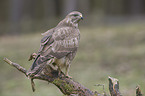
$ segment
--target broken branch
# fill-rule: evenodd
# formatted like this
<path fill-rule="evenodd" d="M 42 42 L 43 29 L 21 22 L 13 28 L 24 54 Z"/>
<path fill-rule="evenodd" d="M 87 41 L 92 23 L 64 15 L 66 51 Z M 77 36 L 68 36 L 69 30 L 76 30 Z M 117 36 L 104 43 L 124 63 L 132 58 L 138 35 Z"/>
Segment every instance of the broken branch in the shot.
<path fill-rule="evenodd" d="M 110 77 L 108 77 L 109 79 L 109 89 L 111 96 L 121 96 L 119 90 L 119 83 L 118 79 Z"/>
<path fill-rule="evenodd" d="M 27 70 L 18 64 L 15 63 L 6 58 L 3 59 L 3 60 L 10 65 L 14 67 L 19 70 L 19 71 L 23 73 L 27 76 L 26 74 Z"/>
<path fill-rule="evenodd" d="M 34 92 L 35 88 L 34 90 L 34 84 L 33 79 L 38 79 L 48 81 L 48 82 L 53 84 L 57 86 L 61 91 L 64 95 L 73 96 L 71 95 L 76 96 L 92 96 L 97 95 L 97 94 L 85 87 L 72 79 L 67 77 L 66 75 L 65 77 L 65 75 L 62 71 L 59 75 L 58 72 L 59 71 L 55 70 L 48 65 L 49 66 L 47 66 L 44 68 L 42 73 L 34 76 L 31 78 L 32 82 L 32 86 Z M 18 64 L 13 62 L 6 58 L 4 58 L 4 60 L 5 62 L 19 70 L 19 71 L 23 73 L 27 76 L 27 70 Z"/>

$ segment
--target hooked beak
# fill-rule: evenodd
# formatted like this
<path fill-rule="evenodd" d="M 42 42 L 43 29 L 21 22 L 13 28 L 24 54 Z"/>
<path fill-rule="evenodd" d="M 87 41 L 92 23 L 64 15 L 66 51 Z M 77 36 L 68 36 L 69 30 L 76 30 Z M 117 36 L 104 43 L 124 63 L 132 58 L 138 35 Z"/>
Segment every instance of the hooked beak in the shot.
<path fill-rule="evenodd" d="M 80 16 L 83 21 L 83 16 L 81 14 Z"/>

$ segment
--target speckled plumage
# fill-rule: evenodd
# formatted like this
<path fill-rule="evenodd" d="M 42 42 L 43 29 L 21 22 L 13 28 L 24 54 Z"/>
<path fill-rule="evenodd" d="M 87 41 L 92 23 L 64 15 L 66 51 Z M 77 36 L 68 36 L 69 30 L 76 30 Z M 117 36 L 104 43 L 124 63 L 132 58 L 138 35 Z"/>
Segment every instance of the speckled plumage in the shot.
<path fill-rule="evenodd" d="M 72 61 L 75 56 L 78 46 L 79 46 L 80 34 L 78 27 L 78 23 L 82 18 L 82 14 L 79 12 L 75 11 L 70 13 L 66 16 L 66 18 L 61 21 L 60 22 L 56 27 L 51 29 L 41 35 L 45 35 L 44 36 L 41 40 L 41 43 L 40 48 L 38 52 L 37 56 L 34 61 L 31 67 L 28 72 L 29 76 L 30 75 L 34 74 L 33 75 L 37 74 L 42 71 L 44 67 L 48 64 L 53 63 L 51 64 L 56 65 L 61 69 L 63 65 L 63 67 L 66 67 L 66 75 L 68 75 L 68 70 L 70 66 L 71 61 Z"/>

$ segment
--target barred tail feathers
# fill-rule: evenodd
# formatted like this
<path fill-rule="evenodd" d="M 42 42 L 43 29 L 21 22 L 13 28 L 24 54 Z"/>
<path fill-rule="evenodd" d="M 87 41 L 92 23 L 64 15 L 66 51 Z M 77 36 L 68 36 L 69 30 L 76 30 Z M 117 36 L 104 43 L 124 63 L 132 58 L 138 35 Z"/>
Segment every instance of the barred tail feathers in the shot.
<path fill-rule="evenodd" d="M 47 61 L 51 59 L 50 57 L 46 57 L 38 55 L 37 56 L 34 61 L 31 67 L 28 72 L 28 75 L 30 73 L 35 75 L 36 74 L 40 72 L 41 72 L 41 71 L 46 65 Z"/>

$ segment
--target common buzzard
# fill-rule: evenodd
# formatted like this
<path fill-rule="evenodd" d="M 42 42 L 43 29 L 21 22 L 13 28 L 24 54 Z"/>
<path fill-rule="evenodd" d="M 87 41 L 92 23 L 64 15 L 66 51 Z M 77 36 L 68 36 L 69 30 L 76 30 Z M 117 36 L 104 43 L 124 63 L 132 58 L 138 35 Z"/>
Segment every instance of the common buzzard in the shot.
<path fill-rule="evenodd" d="M 27 71 L 28 76 L 32 77 L 37 74 L 42 72 L 42 71 L 47 64 L 54 65 L 52 66 L 57 66 L 60 73 L 61 68 L 65 67 L 66 69 L 66 73 L 65 71 L 66 76 L 68 76 L 68 72 L 70 67 L 71 62 L 75 56 L 77 51 L 78 45 L 79 47 L 80 36 L 80 32 L 78 28 L 78 24 L 81 19 L 83 19 L 82 15 L 81 13 L 77 11 L 72 11 L 74 12 L 69 13 L 63 20 L 59 22 L 59 24 L 55 27 L 42 34 L 44 36 L 41 40 L 40 48 L 36 57 L 31 67 L 28 72 Z"/>

